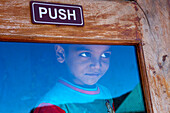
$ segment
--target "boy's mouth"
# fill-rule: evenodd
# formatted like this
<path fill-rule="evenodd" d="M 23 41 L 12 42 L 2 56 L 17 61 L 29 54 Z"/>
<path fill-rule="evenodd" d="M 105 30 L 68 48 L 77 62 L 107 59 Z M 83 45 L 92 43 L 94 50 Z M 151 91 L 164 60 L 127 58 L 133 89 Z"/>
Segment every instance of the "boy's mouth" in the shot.
<path fill-rule="evenodd" d="M 99 76 L 101 74 L 97 73 L 87 73 L 84 75 L 93 76 Z"/>

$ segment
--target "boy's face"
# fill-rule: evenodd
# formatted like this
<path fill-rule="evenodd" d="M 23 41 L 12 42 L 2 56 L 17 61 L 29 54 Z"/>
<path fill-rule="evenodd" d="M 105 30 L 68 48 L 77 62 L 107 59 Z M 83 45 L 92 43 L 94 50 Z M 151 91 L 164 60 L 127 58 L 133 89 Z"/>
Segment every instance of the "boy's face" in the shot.
<path fill-rule="evenodd" d="M 65 62 L 71 74 L 71 79 L 75 84 L 82 85 L 93 85 L 105 74 L 109 67 L 111 51 L 110 50 L 110 46 L 102 45 L 72 45 L 68 47 L 68 50 L 65 55 Z"/>

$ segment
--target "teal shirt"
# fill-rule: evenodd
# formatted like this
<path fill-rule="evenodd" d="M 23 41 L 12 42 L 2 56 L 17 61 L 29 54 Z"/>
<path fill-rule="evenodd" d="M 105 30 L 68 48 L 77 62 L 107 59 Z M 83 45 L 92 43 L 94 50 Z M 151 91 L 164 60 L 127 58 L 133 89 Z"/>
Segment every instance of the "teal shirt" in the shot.
<path fill-rule="evenodd" d="M 37 105 L 37 106 L 41 103 L 49 103 L 58 106 L 62 109 L 66 111 L 66 113 L 108 113 L 108 110 L 106 104 L 106 100 L 110 102 L 109 103 L 112 107 L 113 103 L 113 100 L 112 102 L 110 91 L 109 93 L 108 89 L 103 86 L 98 84 L 96 86 L 98 87 L 94 88 L 83 88 L 79 86 L 77 86 L 63 79 L 61 81 L 56 83 L 56 84 L 41 100 Z"/>

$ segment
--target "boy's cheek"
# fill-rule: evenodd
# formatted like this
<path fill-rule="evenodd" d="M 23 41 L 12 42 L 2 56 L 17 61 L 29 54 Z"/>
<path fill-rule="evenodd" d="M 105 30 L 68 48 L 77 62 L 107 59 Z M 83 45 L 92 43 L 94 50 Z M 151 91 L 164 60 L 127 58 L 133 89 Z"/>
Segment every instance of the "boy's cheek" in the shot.
<path fill-rule="evenodd" d="M 89 59 L 81 58 L 82 59 L 77 59 L 76 62 L 73 62 L 77 65 L 82 65 L 80 66 L 87 65 L 91 62 L 90 61 Z"/>
<path fill-rule="evenodd" d="M 109 68 L 109 63 L 105 64 L 104 65 L 103 67 L 102 65 L 102 69 L 105 73 Z"/>
<path fill-rule="evenodd" d="M 103 61 L 102 64 L 103 66 L 108 67 L 109 67 L 110 63 L 110 61 Z"/>

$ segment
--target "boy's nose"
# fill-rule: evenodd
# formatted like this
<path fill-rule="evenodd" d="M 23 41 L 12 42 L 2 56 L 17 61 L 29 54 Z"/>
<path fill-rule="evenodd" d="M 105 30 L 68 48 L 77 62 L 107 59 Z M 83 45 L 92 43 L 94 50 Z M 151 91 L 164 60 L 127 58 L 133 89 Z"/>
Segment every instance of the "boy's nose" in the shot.
<path fill-rule="evenodd" d="M 91 64 L 90 67 L 95 69 L 99 69 L 101 67 L 101 63 L 100 60 L 94 59 L 93 59 Z"/>

